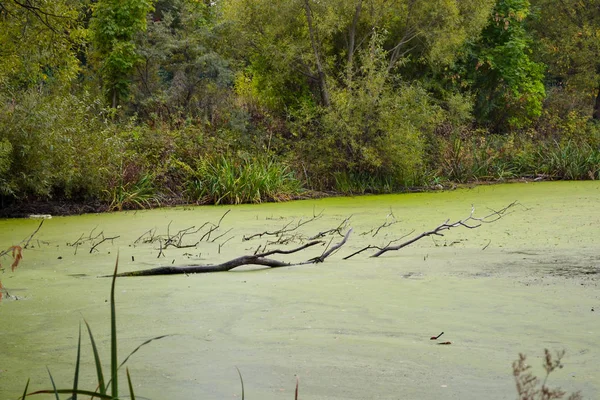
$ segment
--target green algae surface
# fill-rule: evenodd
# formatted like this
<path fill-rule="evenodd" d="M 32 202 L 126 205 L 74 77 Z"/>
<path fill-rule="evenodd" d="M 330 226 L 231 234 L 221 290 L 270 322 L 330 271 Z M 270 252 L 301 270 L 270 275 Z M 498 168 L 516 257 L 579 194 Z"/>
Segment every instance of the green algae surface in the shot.
<path fill-rule="evenodd" d="M 72 385 L 79 322 L 85 318 L 91 325 L 104 362 L 109 363 L 109 279 L 97 277 L 111 273 L 119 252 L 121 272 L 174 264 L 216 263 L 254 252 L 260 246 L 278 239 L 267 235 L 243 242 L 244 236 L 295 226 L 321 213 L 321 217 L 289 233 L 291 244 L 272 244 L 268 248 L 292 248 L 310 236 L 337 227 L 346 217 L 354 230 L 345 246 L 323 263 L 276 269 L 244 267 L 225 273 L 128 278 L 117 279 L 117 318 L 121 359 L 147 339 L 164 334 L 172 335 L 143 347 L 128 362 L 137 395 L 153 399 L 238 399 L 242 396 L 236 366 L 244 377 L 246 396 L 256 399 L 292 399 L 297 375 L 302 399 L 515 399 L 511 364 L 523 352 L 536 372 L 541 376 L 543 349 L 566 350 L 565 367 L 552 374 L 548 384 L 569 391 L 580 390 L 586 399 L 600 398 L 600 291 L 600 182 L 560 182 L 484 186 L 447 192 L 323 199 L 274 204 L 180 208 L 54 218 L 47 220 L 24 252 L 22 263 L 11 273 L 9 256 L 2 259 L 0 279 L 6 290 L 0 305 L 0 399 L 18 399 L 29 377 L 32 390 L 51 387 L 45 369 L 48 365 L 60 387 Z M 501 220 L 473 229 L 457 228 L 373 260 L 366 252 L 344 261 L 343 257 L 369 244 L 380 246 L 408 234 L 407 239 L 444 222 L 468 217 L 472 204 L 480 217 L 517 200 L 521 204 Z M 36 220 L 0 220 L 0 247 L 5 249 L 28 237 L 40 223 Z M 152 235 L 173 235 L 183 229 L 216 223 L 229 210 L 218 229 L 197 244 L 209 226 L 183 237 L 184 248 L 167 247 L 161 256 L 159 242 L 143 243 Z M 93 360 L 88 340 L 83 338 L 82 387 L 95 389 Z M 275 259 L 294 262 L 320 255 L 324 248 L 319 247 Z M 94 241 L 82 240 L 99 235 L 118 238 L 101 243 L 90 254 Z M 374 229 L 393 218 L 398 221 L 373 235 Z M 342 237 L 334 235 L 325 238 L 335 244 Z M 437 342 L 429 339 L 444 332 Z"/>

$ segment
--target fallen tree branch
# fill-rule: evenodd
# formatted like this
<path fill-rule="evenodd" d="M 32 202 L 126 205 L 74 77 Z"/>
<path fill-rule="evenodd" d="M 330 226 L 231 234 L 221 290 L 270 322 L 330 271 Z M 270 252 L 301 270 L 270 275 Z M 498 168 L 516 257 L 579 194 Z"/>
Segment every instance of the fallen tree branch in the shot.
<path fill-rule="evenodd" d="M 409 240 L 398 245 L 392 246 L 389 245 L 381 249 L 370 257 L 378 257 L 387 252 L 399 250 L 425 237 L 435 235 L 440 236 L 444 236 L 441 232 L 457 227 L 464 227 L 468 229 L 475 229 L 486 223 L 491 223 L 496 221 L 503 217 L 507 212 L 508 210 L 520 204 L 516 201 L 514 201 L 507 206 L 497 211 L 493 210 L 493 212 L 484 217 L 474 217 L 475 208 L 472 205 L 471 213 L 467 218 L 451 223 L 447 220 L 432 230 L 424 232 L 417 236 Z"/>
<path fill-rule="evenodd" d="M 253 255 L 246 255 L 215 265 L 197 265 L 175 266 L 164 266 L 150 269 L 121 273 L 115 276 L 121 277 L 144 276 L 179 274 L 223 272 L 245 265 L 255 265 L 266 266 L 271 268 L 284 267 L 307 264 L 312 262 L 310 260 L 303 263 L 288 263 L 266 257 L 276 254 L 292 254 L 318 244 L 323 244 L 323 241 L 312 241 L 301 246 L 290 250 L 285 250 L 277 249 L 262 253 Z M 103 277 L 112 277 L 112 275 L 107 275 Z M 318 261 L 312 261 L 313 264 Z M 321 256 L 324 259 L 330 252 L 325 257 Z"/>
<path fill-rule="evenodd" d="M 372 249 L 376 249 L 381 250 L 386 247 L 390 246 L 393 243 L 397 242 L 414 233 L 414 229 L 412 231 L 404 235 L 399 238 L 389 241 L 387 245 L 382 247 L 373 245 L 369 245 L 343 258 L 345 260 L 346 260 L 367 250 Z"/>

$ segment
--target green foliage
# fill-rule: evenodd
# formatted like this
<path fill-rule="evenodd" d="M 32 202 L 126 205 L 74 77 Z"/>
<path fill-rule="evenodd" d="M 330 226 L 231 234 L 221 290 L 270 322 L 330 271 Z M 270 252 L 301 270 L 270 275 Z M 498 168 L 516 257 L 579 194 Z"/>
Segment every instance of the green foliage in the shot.
<path fill-rule="evenodd" d="M 600 115 L 598 0 L 470 0 L 396 1 L 291 0 L 280 2 L 261 0 L 202 1 L 188 0 L 103 0 L 83 3 L 75 0 L 0 1 L 0 194 L 2 200 L 63 198 L 80 201 L 102 201 L 111 209 L 138 208 L 190 200 L 197 202 L 254 202 L 295 197 L 298 175 L 308 188 L 353 193 L 398 191 L 408 186 L 429 185 L 432 179 L 461 181 L 506 179 L 541 174 L 558 179 L 597 179 L 596 157 L 600 139 L 600 127 L 588 118 Z M 103 88 L 112 108 L 105 109 L 97 93 Z"/>
<path fill-rule="evenodd" d="M 9 142 L 12 148 L 9 158 L 9 169 L 1 175 L 5 185 L 10 188 L 15 196 L 22 197 L 29 195 L 50 197 L 56 194 L 71 197 L 87 197 L 97 195 L 104 189 L 111 171 L 111 165 L 119 165 L 116 160 L 122 155 L 122 142 L 116 137 L 105 119 L 105 112 L 99 100 L 86 93 L 77 95 L 69 94 L 55 94 L 39 90 L 31 89 L 8 101 L 0 96 L 0 130 L 4 142 Z"/>
<path fill-rule="evenodd" d="M 354 78 L 349 86 L 331 88 L 331 106 L 322 112 L 318 126 L 322 130 L 311 139 L 304 158 L 310 161 L 311 176 L 334 171 L 340 172 L 343 176 L 362 177 L 369 175 L 390 183 L 391 187 L 409 186 L 418 184 L 423 171 L 425 136 L 430 135 L 442 116 L 440 108 L 432 103 L 428 93 L 418 84 L 409 85 L 391 80 L 387 67 L 386 53 L 377 43 L 378 37 L 374 36 L 370 50 L 359 53 L 358 57 L 363 66 L 362 74 Z M 335 179 L 340 182 L 339 176 Z"/>
<path fill-rule="evenodd" d="M 109 211 L 121 211 L 125 209 L 141 209 L 152 206 L 153 204 L 160 205 L 160 202 L 157 198 L 153 182 L 153 176 L 146 174 L 141 176 L 137 182 L 121 182 L 115 185 L 106 192 L 110 200 Z"/>
<path fill-rule="evenodd" d="M 195 177 L 189 182 L 188 193 L 191 198 L 200 203 L 223 204 L 258 203 L 265 201 L 280 201 L 289 200 L 299 195 L 302 190 L 302 185 L 294 176 L 285 165 L 266 158 L 236 160 L 232 158 L 215 158 L 203 159 L 194 173 Z"/>
<path fill-rule="evenodd" d="M 139 32 L 136 36 L 136 45 L 139 64 L 134 76 L 134 85 L 132 90 L 134 111 L 144 119 L 157 116 L 164 120 L 179 124 L 183 121 L 192 119 L 205 120 L 218 124 L 220 119 L 229 119 L 225 115 L 231 108 L 229 96 L 233 75 L 225 58 L 217 52 L 218 46 L 216 28 L 211 8 L 204 3 L 186 0 L 168 1 L 169 7 L 159 3 L 154 17 L 148 19 L 148 32 Z"/>
<path fill-rule="evenodd" d="M 579 180 L 592 179 L 600 179 L 600 148 L 583 141 L 570 140 L 558 141 L 514 135 L 484 135 L 480 132 L 467 132 L 462 135 L 454 135 L 441 143 L 442 153 L 441 157 L 442 161 L 437 174 L 458 182 L 503 180 L 521 177 L 552 179 L 575 179 Z"/>
<path fill-rule="evenodd" d="M 389 177 L 382 177 L 364 173 L 333 172 L 333 174 L 335 191 L 347 195 L 366 194 L 368 193 L 373 194 L 392 193 L 402 188 Z"/>
<path fill-rule="evenodd" d="M 12 146 L 10 142 L 3 138 L 0 142 L 0 194 L 5 195 L 11 194 L 13 192 L 9 184 L 10 180 L 8 173 L 10 169 L 12 161 Z"/>
<path fill-rule="evenodd" d="M 471 86 L 476 96 L 475 114 L 480 121 L 488 125 L 495 131 L 503 131 L 522 128 L 530 125 L 541 113 L 543 100 L 545 96 L 544 79 L 544 66 L 531 59 L 531 41 L 526 30 L 525 20 L 529 13 L 529 0 L 498 0 L 488 24 L 482 32 L 481 38 L 470 50 L 470 61 L 469 72 L 472 82 Z"/>
<path fill-rule="evenodd" d="M 545 0 L 532 0 L 538 17 L 533 22 L 533 32 L 537 38 L 539 43 L 537 54 L 538 58 L 548 65 L 548 76 L 550 81 L 569 91 L 576 92 L 585 99 L 586 103 L 582 108 L 587 116 L 592 116 L 596 121 L 600 119 L 600 0 L 563 0 L 559 1 Z"/>
<path fill-rule="evenodd" d="M 544 143 L 539 149 L 537 155 L 539 172 L 552 178 L 572 180 L 600 179 L 600 149 L 591 146 L 586 143 L 578 143 L 570 140 L 565 142 Z"/>
<path fill-rule="evenodd" d="M 407 1 L 389 2 L 385 1 L 351 2 L 338 0 L 273 2 L 265 0 L 233 0 L 223 4 L 223 17 L 229 24 L 228 39 L 236 49 L 234 55 L 242 49 L 250 64 L 244 74 L 251 82 L 252 93 L 263 103 L 284 112 L 305 106 L 308 94 L 312 94 L 312 103 L 329 106 L 323 99 L 323 92 L 336 85 L 351 86 L 354 77 L 362 75 L 363 68 L 370 68 L 355 56 L 359 52 L 368 52 L 373 34 L 379 35 L 385 69 L 410 75 L 407 80 L 421 73 L 415 70 L 425 64 L 446 65 L 454 60 L 456 50 L 468 40 L 476 37 L 485 22 L 491 6 L 492 1 L 453 1 L 439 0 L 423 2 Z M 310 11 L 312 25 L 308 21 L 307 6 Z"/>
<path fill-rule="evenodd" d="M 146 16 L 153 8 L 150 0 L 101 0 L 93 5 L 93 14 L 90 24 L 90 29 L 97 56 L 97 60 L 103 79 L 107 97 L 113 108 L 117 106 L 118 102 L 128 94 L 131 75 L 138 58 L 133 40 L 136 33 L 146 29 Z"/>
<path fill-rule="evenodd" d="M 86 32 L 79 17 L 83 2 L 68 0 L 35 0 L 26 2 L 8 1 L 0 1 L 0 93 L 12 92 L 31 88 L 37 85 L 63 85 L 73 80 L 78 73 L 80 65 L 77 52 L 85 42 Z"/>

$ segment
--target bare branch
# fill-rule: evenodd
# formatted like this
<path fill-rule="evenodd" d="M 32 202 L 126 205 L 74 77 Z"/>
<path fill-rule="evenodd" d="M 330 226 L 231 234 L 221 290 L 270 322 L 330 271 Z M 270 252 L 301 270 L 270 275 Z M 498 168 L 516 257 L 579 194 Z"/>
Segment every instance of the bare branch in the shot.
<path fill-rule="evenodd" d="M 313 236 L 308 239 L 309 240 L 313 240 L 321 238 L 329 234 L 337 234 L 341 236 L 343 236 L 341 232 L 342 230 L 346 228 L 347 224 L 352 216 L 351 214 L 350 216 L 343 220 L 336 228 L 325 231 L 320 232 Z"/>
<path fill-rule="evenodd" d="M 382 224 L 378 227 L 362 233 L 359 235 L 366 235 L 373 233 L 372 237 L 374 237 L 378 234 L 380 230 L 388 227 L 397 223 L 398 222 L 395 217 L 392 210 L 390 208 L 390 213 L 387 215 L 385 220 L 383 224 Z M 387 220 L 391 217 L 391 221 Z"/>
<path fill-rule="evenodd" d="M 114 237 L 104 237 L 98 242 L 94 244 L 93 245 L 90 250 L 89 253 L 91 254 L 98 246 L 106 241 L 111 241 L 112 244 L 113 240 L 118 238 L 121 236 L 116 236 Z"/>
<path fill-rule="evenodd" d="M 263 236 L 280 236 L 286 233 L 292 232 L 296 230 L 302 226 L 314 221 L 322 217 L 323 212 L 322 210 L 319 214 L 315 215 L 313 213 L 313 217 L 303 222 L 301 218 L 295 225 L 290 228 L 287 228 L 294 223 L 291 221 L 285 225 L 280 229 L 276 231 L 271 231 L 273 232 L 267 231 L 247 236 L 244 235 L 242 239 L 243 241 L 247 241 L 258 237 L 259 238 Z"/>
<path fill-rule="evenodd" d="M 311 259 L 306 263 L 310 262 L 319 263 L 323 262 L 326 258 L 332 254 L 344 245 L 348 239 L 353 230 L 354 229 L 350 228 L 342 240 L 337 244 L 328 250 L 324 252 L 321 256 Z"/>
<path fill-rule="evenodd" d="M 26 239 L 26 243 L 22 246 L 25 250 L 28 246 L 31 240 L 40 229 L 42 226 L 45 220 L 46 219 L 42 219 L 36 230 L 30 235 L 28 239 Z"/>
<path fill-rule="evenodd" d="M 221 272 L 227 271 L 245 265 L 259 265 L 274 268 L 281 267 L 285 267 L 304 264 L 305 263 L 296 264 L 288 263 L 268 258 L 265 257 L 275 254 L 291 254 L 324 242 L 320 241 L 314 241 L 290 250 L 274 250 L 264 253 L 259 254 L 242 256 L 216 265 L 198 265 L 176 266 L 166 266 L 149 269 L 118 274 L 119 277 L 132 276 L 145 276 L 158 275 L 181 274 L 198 273 Z M 104 277 L 110 277 L 113 275 L 108 275 Z"/>
<path fill-rule="evenodd" d="M 475 208 L 472 205 L 471 213 L 467 218 L 451 223 L 447 220 L 432 230 L 424 232 L 421 234 L 407 241 L 395 246 L 386 246 L 371 256 L 372 257 L 378 257 L 386 252 L 399 250 L 425 237 L 432 236 L 432 235 L 443 236 L 441 232 L 460 226 L 470 229 L 475 229 L 486 223 L 492 223 L 507 215 L 507 211 L 520 204 L 516 201 L 511 203 L 507 206 L 497 211 L 492 210 L 493 212 L 484 217 L 474 217 Z M 476 220 L 475 224 L 471 223 Z"/>

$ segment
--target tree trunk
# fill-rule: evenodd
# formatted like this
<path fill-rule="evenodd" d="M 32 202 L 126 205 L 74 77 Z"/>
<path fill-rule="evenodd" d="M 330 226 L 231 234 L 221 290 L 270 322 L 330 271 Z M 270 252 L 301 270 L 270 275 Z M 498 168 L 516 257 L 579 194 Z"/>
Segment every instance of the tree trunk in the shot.
<path fill-rule="evenodd" d="M 595 101 L 593 113 L 592 118 L 595 120 L 600 120 L 600 87 L 599 87 Z"/>
<path fill-rule="evenodd" d="M 362 6 L 362 0 L 358 0 L 356 7 L 355 12 L 352 23 L 349 29 L 348 47 L 347 68 L 347 79 L 349 85 L 352 80 L 353 64 L 353 57 L 355 49 L 356 31 L 361 12 Z"/>
<path fill-rule="evenodd" d="M 321 97 L 322 104 L 326 107 L 330 107 L 330 101 L 328 92 L 326 84 L 326 76 L 322 65 L 321 58 L 318 48 L 318 40 L 316 32 L 314 28 L 313 23 L 312 15 L 309 3 L 309 0 L 305 0 L 304 5 L 307 21 L 311 43 L 315 57 L 318 75 L 318 81 Z"/>

